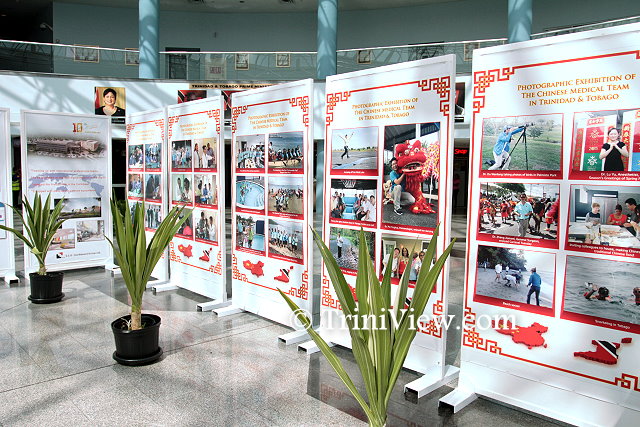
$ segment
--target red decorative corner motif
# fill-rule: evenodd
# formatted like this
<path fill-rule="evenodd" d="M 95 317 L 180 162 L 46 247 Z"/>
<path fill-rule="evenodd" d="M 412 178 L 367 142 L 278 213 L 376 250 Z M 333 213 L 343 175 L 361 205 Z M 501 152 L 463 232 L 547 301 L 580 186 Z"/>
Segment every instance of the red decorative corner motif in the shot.
<path fill-rule="evenodd" d="M 213 272 L 218 275 L 222 275 L 222 261 L 221 263 L 222 257 L 222 251 L 218 251 L 217 260 L 215 267 L 213 268 Z"/>
<path fill-rule="evenodd" d="M 465 323 L 463 327 L 463 345 L 469 347 L 485 351 L 496 354 L 502 354 L 502 350 L 496 341 L 488 340 L 482 338 L 475 328 L 476 314 L 472 312 L 469 307 L 465 307 Z"/>
<path fill-rule="evenodd" d="M 221 110 L 218 109 L 214 110 L 210 110 L 206 112 L 207 116 L 210 118 L 215 118 L 216 124 L 216 132 L 220 134 L 221 124 L 220 115 L 220 111 Z"/>
<path fill-rule="evenodd" d="M 164 142 L 165 134 L 165 126 L 164 119 L 160 119 L 158 120 L 154 120 L 154 124 L 158 127 L 161 128 L 161 138 Z"/>
<path fill-rule="evenodd" d="M 290 98 L 289 101 L 290 105 L 293 107 L 297 106 L 301 108 L 303 112 L 303 122 L 306 128 L 309 126 L 309 96 L 304 96 L 302 97 L 298 97 Z"/>
<path fill-rule="evenodd" d="M 448 118 L 450 114 L 451 80 L 449 75 L 444 77 L 418 81 L 418 86 L 424 91 L 435 90 L 440 98 L 440 112 Z"/>
<path fill-rule="evenodd" d="M 633 390 L 640 393 L 640 387 L 639 377 L 637 376 L 622 373 L 621 377 L 615 377 L 615 385 L 619 386 L 626 389 Z"/>
<path fill-rule="evenodd" d="M 237 118 L 242 114 L 246 113 L 248 106 L 244 105 L 240 105 L 242 106 L 232 108 L 232 132 L 236 133 L 235 132 L 237 129 Z"/>
<path fill-rule="evenodd" d="M 421 326 L 418 330 L 422 333 L 433 336 L 437 338 L 442 338 L 442 316 L 444 312 L 443 301 L 439 300 L 434 303 L 432 310 L 433 318 L 427 323 L 421 322 Z"/>
<path fill-rule="evenodd" d="M 240 272 L 238 268 L 237 262 L 237 258 L 235 254 L 232 254 L 232 278 L 243 282 L 249 282 L 246 275 Z"/>
<path fill-rule="evenodd" d="M 308 299 L 308 291 L 309 287 L 308 282 L 308 272 L 309 271 L 305 270 L 302 275 L 302 283 L 299 289 L 292 286 L 287 293 L 289 295 L 306 300 Z"/>
<path fill-rule="evenodd" d="M 321 296 L 321 303 L 323 306 L 330 307 L 336 309 L 341 310 L 341 305 L 338 299 L 334 299 L 330 287 L 330 281 L 323 275 L 322 281 Z"/>
<path fill-rule="evenodd" d="M 493 82 L 500 81 L 508 81 L 515 71 L 514 67 L 507 67 L 499 69 L 494 69 L 485 71 L 481 71 L 474 73 L 473 102 L 473 113 L 479 113 L 481 109 L 485 107 L 485 91 Z"/>
<path fill-rule="evenodd" d="M 130 132 L 135 128 L 136 124 L 127 124 L 126 127 L 126 137 L 127 143 L 129 140 Z"/>
<path fill-rule="evenodd" d="M 174 243 L 172 240 L 169 245 L 169 257 L 170 261 L 179 262 L 177 263 L 182 263 L 181 257 L 180 256 L 176 254 L 174 247 Z"/>
<path fill-rule="evenodd" d="M 330 126 L 334 118 L 333 114 L 333 110 L 337 103 L 347 101 L 351 95 L 351 91 L 343 91 L 345 92 L 328 93 L 326 97 L 326 126 Z"/>
<path fill-rule="evenodd" d="M 168 139 L 171 140 L 172 135 L 173 125 L 179 121 L 180 117 L 181 116 L 171 116 L 169 117 L 168 118 Z"/>

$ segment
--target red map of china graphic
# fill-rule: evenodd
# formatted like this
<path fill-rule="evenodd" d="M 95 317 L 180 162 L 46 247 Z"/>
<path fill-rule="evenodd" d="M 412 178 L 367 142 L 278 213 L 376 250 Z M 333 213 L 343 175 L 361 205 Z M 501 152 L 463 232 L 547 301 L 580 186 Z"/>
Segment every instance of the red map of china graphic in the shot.
<path fill-rule="evenodd" d="M 261 261 L 256 262 L 258 263 L 253 263 L 248 260 L 244 260 L 243 263 L 244 268 L 248 270 L 257 277 L 263 276 L 264 275 L 263 270 L 264 263 Z"/>
<path fill-rule="evenodd" d="M 523 344 L 530 349 L 541 346 L 546 348 L 547 346 L 543 337 L 542 334 L 548 332 L 548 327 L 542 325 L 536 322 L 527 327 L 515 326 L 510 321 L 504 322 L 501 321 L 496 324 L 494 321 L 492 325 L 496 331 L 502 334 L 510 335 L 515 343 Z"/>
<path fill-rule="evenodd" d="M 601 363 L 611 365 L 617 364 L 618 358 L 617 350 L 620 348 L 621 344 L 628 344 L 632 342 L 632 338 L 623 338 L 620 343 L 602 340 L 592 340 L 592 344 L 596 347 L 596 351 L 574 352 L 574 356 Z"/>

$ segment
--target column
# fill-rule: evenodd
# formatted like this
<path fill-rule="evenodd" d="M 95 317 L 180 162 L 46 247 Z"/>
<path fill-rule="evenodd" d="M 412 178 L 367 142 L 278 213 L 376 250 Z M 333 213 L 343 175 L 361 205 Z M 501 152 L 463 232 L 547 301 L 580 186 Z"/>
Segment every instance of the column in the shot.
<path fill-rule="evenodd" d="M 532 12 L 532 0 L 508 0 L 508 43 L 520 42 L 532 39 L 531 38 Z"/>
<path fill-rule="evenodd" d="M 139 0 L 139 78 L 160 78 L 159 65 L 159 0 Z"/>
<path fill-rule="evenodd" d="M 317 79 L 325 79 L 328 75 L 333 75 L 337 73 L 337 31 L 338 9 L 338 0 L 318 0 L 318 7 L 317 49 Z"/>

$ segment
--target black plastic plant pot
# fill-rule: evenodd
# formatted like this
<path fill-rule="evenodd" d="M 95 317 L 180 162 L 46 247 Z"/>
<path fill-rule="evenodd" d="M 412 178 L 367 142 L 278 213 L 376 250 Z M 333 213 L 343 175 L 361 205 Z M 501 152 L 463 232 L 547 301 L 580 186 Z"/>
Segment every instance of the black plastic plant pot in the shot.
<path fill-rule="evenodd" d="M 33 303 L 38 304 L 46 304 L 60 302 L 63 298 L 65 293 L 62 293 L 62 289 L 64 273 L 62 272 L 50 272 L 45 275 L 40 275 L 37 273 L 30 273 L 29 276 L 31 295 L 27 298 Z"/>
<path fill-rule="evenodd" d="M 114 335 L 116 350 L 113 354 L 113 359 L 122 365 L 133 366 L 138 366 L 150 364 L 158 360 L 161 356 L 163 352 L 159 345 L 159 330 L 161 323 L 161 317 L 151 314 L 142 314 L 141 317 L 143 328 L 139 330 L 128 330 L 128 324 L 131 316 L 129 315 L 120 318 L 111 323 L 111 327 Z"/>

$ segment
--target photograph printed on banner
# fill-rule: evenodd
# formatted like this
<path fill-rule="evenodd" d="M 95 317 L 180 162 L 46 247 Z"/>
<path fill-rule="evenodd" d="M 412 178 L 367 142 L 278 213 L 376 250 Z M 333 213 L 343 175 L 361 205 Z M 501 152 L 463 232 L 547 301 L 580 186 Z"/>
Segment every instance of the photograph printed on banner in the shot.
<path fill-rule="evenodd" d="M 129 169 L 139 169 L 143 168 L 144 164 L 144 149 L 142 144 L 138 144 L 134 145 L 128 145 L 128 165 Z"/>
<path fill-rule="evenodd" d="M 150 200 L 156 201 L 160 201 L 162 196 L 161 183 L 161 174 L 146 174 L 145 177 L 146 180 L 145 185 L 145 199 Z"/>
<path fill-rule="evenodd" d="M 575 113 L 573 126 L 572 175 L 576 172 L 640 172 L 640 134 L 637 130 L 640 126 L 640 109 L 633 109 L 629 110 L 619 110 L 597 111 Z"/>
<path fill-rule="evenodd" d="M 373 179 L 331 179 L 330 199 L 330 212 L 329 223 L 347 223 L 351 222 L 362 225 L 375 226 L 377 219 L 378 204 L 376 198 L 377 194 L 377 180 Z M 371 224 L 361 224 L 361 222 L 367 222 Z"/>
<path fill-rule="evenodd" d="M 193 239 L 193 212 L 189 209 L 184 209 L 179 216 L 180 220 L 185 216 L 187 216 L 187 220 L 183 223 L 176 233 L 176 237 L 177 236 L 188 239 Z"/>
<path fill-rule="evenodd" d="M 378 168 L 378 127 L 359 127 L 361 128 L 337 129 L 332 130 L 331 143 L 331 169 L 333 173 L 346 173 L 350 172 L 366 175 L 375 175 Z"/>
<path fill-rule="evenodd" d="M 543 114 L 539 115 L 514 116 L 485 118 L 482 124 L 482 170 L 519 171 L 561 171 L 562 135 L 563 114 Z"/>
<path fill-rule="evenodd" d="M 475 295 L 536 306 L 546 308 L 553 308 L 555 278 L 555 257 L 554 253 L 540 252 L 529 249 L 524 250 L 480 245 L 478 247 Z"/>
<path fill-rule="evenodd" d="M 72 139 L 65 137 L 52 137 L 43 136 L 41 137 L 30 137 L 27 141 L 27 145 L 28 155 L 33 155 L 63 158 L 81 158 L 88 159 L 101 158 L 106 156 L 105 145 L 94 139 Z"/>
<path fill-rule="evenodd" d="M 216 160 L 217 138 L 214 137 L 210 138 L 193 139 L 194 146 L 193 151 L 193 163 L 195 171 L 212 171 L 216 169 L 217 165 Z"/>
<path fill-rule="evenodd" d="M 192 155 L 191 140 L 180 140 L 178 141 L 171 141 L 171 163 L 172 171 L 192 171 Z"/>
<path fill-rule="evenodd" d="M 135 220 L 135 214 L 136 208 L 138 204 L 141 204 L 141 202 L 136 202 L 128 201 L 129 207 L 129 211 L 132 222 L 136 221 Z"/>
<path fill-rule="evenodd" d="M 265 206 L 264 196 L 265 198 L 265 179 L 261 176 L 246 176 L 238 175 L 236 178 L 236 204 L 238 208 L 260 210 L 264 210 Z"/>
<path fill-rule="evenodd" d="M 569 225 L 567 236 L 568 242 L 573 243 L 628 248 L 640 248 L 640 207 L 637 203 L 640 199 L 640 187 L 622 186 L 604 186 L 585 184 L 583 185 L 571 185 L 570 196 Z"/>
<path fill-rule="evenodd" d="M 148 171 L 160 171 L 161 167 L 162 159 L 161 144 L 157 143 L 150 144 L 145 144 L 145 169 Z"/>
<path fill-rule="evenodd" d="M 265 167 L 265 134 L 258 134 L 256 135 L 252 135 L 236 136 L 236 167 L 238 172 L 247 171 L 263 172 Z"/>
<path fill-rule="evenodd" d="M 263 252 L 265 251 L 265 222 L 263 217 L 257 217 L 253 215 L 241 214 L 236 214 L 236 247 L 239 249 L 245 248 Z"/>
<path fill-rule="evenodd" d="M 382 199 L 382 219 L 383 225 L 388 224 L 398 225 L 409 228 L 435 228 L 438 222 L 439 196 L 438 192 L 440 173 L 440 123 L 423 123 L 403 125 L 386 126 L 384 132 L 384 169 Z"/>
<path fill-rule="evenodd" d="M 141 198 L 143 197 L 143 181 L 142 174 L 133 174 L 129 173 L 128 176 L 128 197 Z"/>
<path fill-rule="evenodd" d="M 195 202 L 197 206 L 208 207 L 215 207 L 218 203 L 218 198 L 216 182 L 216 176 L 209 174 L 194 174 L 194 183 L 195 187 L 194 190 Z"/>
<path fill-rule="evenodd" d="M 360 230 L 340 228 L 336 227 L 330 227 L 329 248 L 339 267 L 342 269 L 353 272 L 357 271 L 359 254 L 358 243 Z M 365 231 L 365 236 L 372 262 L 374 261 L 375 255 L 375 233 L 370 231 Z"/>
<path fill-rule="evenodd" d="M 380 269 L 379 273 L 382 278 L 389 261 L 391 261 L 391 272 L 392 283 L 397 283 L 404 273 L 409 270 L 409 282 L 415 282 L 425 260 L 425 253 L 429 244 L 429 240 L 421 240 L 413 238 L 391 234 L 382 234 L 382 253 Z"/>
<path fill-rule="evenodd" d="M 268 141 L 268 162 L 269 172 L 276 172 L 280 171 L 288 173 L 303 173 L 304 162 L 303 153 L 304 153 L 303 136 L 303 131 L 298 131 L 294 132 L 270 133 Z M 296 169 L 292 172 L 290 169 Z"/>
<path fill-rule="evenodd" d="M 56 231 L 49 247 L 49 250 L 60 250 L 75 249 L 76 245 L 76 232 L 75 228 L 61 228 Z"/>
<path fill-rule="evenodd" d="M 177 99 L 178 104 L 186 102 L 193 101 L 206 98 L 207 96 L 207 90 L 178 90 Z"/>
<path fill-rule="evenodd" d="M 456 123 L 460 122 L 464 122 L 465 116 L 465 108 L 466 82 L 456 82 L 455 87 L 455 121 Z"/>
<path fill-rule="evenodd" d="M 191 174 L 181 174 L 171 173 L 171 182 L 172 204 L 193 204 L 193 179 Z"/>
<path fill-rule="evenodd" d="M 76 238 L 78 243 L 81 243 L 95 241 L 100 241 L 104 240 L 104 220 L 88 220 L 86 221 L 76 221 Z"/>
<path fill-rule="evenodd" d="M 303 222 L 289 221 L 277 219 L 269 219 L 269 253 L 302 260 L 303 258 Z"/>
<path fill-rule="evenodd" d="M 145 228 L 152 230 L 156 230 L 159 226 L 160 222 L 162 221 L 161 206 L 157 204 L 145 203 Z"/>
<path fill-rule="evenodd" d="M 640 264 L 615 260 L 609 260 L 569 255 L 567 259 L 563 310 L 563 314 L 568 312 L 591 317 L 608 319 L 636 325 L 640 325 L 640 284 L 637 279 L 640 275 Z"/>
<path fill-rule="evenodd" d="M 480 184 L 480 198 L 478 208 L 478 227 L 479 233 L 484 234 L 541 239 L 557 240 L 558 234 L 558 218 L 560 195 L 560 189 L 558 184 L 542 184 L 485 182 Z"/>
<path fill-rule="evenodd" d="M 83 198 L 72 197 L 64 199 L 62 203 L 63 206 L 60 215 L 60 219 L 88 218 L 99 217 L 102 215 L 101 208 L 101 198 L 95 198 L 89 197 Z M 54 199 L 53 206 L 58 203 L 62 199 Z"/>
<path fill-rule="evenodd" d="M 193 214 L 195 225 L 195 238 L 197 241 L 218 242 L 217 227 L 217 217 L 218 213 L 215 211 L 200 209 L 194 209 Z"/>
<path fill-rule="evenodd" d="M 95 95 L 94 101 L 95 115 L 103 115 L 115 117 L 120 117 L 124 118 L 126 116 L 126 89 L 123 87 L 95 87 L 94 93 Z M 120 121 L 113 121 L 113 123 L 124 123 L 124 119 Z"/>
<path fill-rule="evenodd" d="M 304 213 L 304 178 L 299 176 L 268 176 L 268 213 L 276 213 L 289 214 L 293 217 L 301 218 Z"/>

